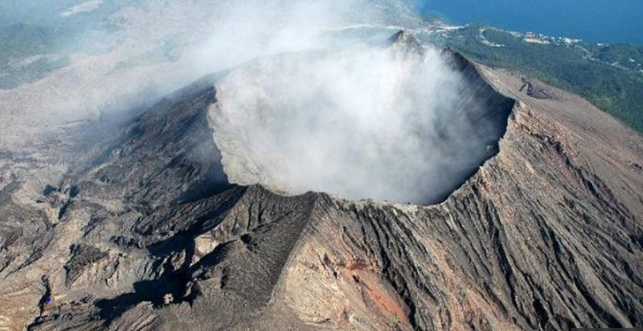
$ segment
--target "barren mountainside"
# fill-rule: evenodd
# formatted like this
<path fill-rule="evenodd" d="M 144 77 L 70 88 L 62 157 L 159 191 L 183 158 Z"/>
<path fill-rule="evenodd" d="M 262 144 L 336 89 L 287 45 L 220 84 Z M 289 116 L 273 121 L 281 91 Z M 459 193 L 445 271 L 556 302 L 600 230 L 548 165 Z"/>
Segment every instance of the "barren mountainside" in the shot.
<path fill-rule="evenodd" d="M 630 327 L 643 325 L 643 157 L 643 137 L 580 98 L 513 73 L 480 66 L 447 49 L 439 54 L 488 104 L 482 113 L 457 112 L 458 116 L 475 116 L 471 123 L 486 123 L 494 138 L 474 146 L 482 150 L 454 187 L 446 189 L 435 204 L 423 205 L 343 198 L 340 194 L 313 192 L 294 194 L 271 186 L 271 178 L 261 178 L 261 164 L 250 166 L 233 158 L 248 150 L 231 144 L 235 130 L 217 136 L 223 98 L 219 94 L 235 71 L 210 76 L 160 101 L 118 133 L 68 161 L 73 166 L 57 181 L 51 181 L 52 165 L 35 165 L 29 170 L 30 159 L 3 163 L 0 170 L 0 330 L 319 330 L 567 330 L 573 327 Z M 420 56 L 411 37 L 402 33 L 392 48 Z M 279 57 L 276 64 L 288 67 L 297 56 Z"/>

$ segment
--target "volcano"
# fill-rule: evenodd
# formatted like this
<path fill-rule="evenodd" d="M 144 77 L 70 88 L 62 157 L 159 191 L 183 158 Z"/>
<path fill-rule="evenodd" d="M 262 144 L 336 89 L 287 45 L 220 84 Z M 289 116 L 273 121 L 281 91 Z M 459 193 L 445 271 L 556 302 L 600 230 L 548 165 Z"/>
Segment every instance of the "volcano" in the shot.
<path fill-rule="evenodd" d="M 282 54 L 258 59 L 240 67 L 205 78 L 161 100 L 115 134 L 72 156 L 76 162 L 59 182 L 45 182 L 46 165 L 20 176 L 1 175 L 0 203 L 0 329 L 59 330 L 481 330 L 567 330 L 574 327 L 630 327 L 643 325 L 643 229 L 643 137 L 581 98 L 512 72 L 481 66 L 450 50 L 426 49 L 408 32 L 401 32 L 384 47 Z M 337 99 L 345 85 L 364 88 L 363 95 Z M 431 107 L 418 107 L 443 96 L 439 88 L 457 93 Z M 355 112 L 336 101 L 354 101 L 368 111 Z M 337 173 L 332 162 L 337 157 L 351 173 Z M 429 151 L 417 159 L 408 153 Z M 407 138 L 420 143 L 400 146 Z M 298 84 L 283 86 L 282 77 Z M 398 132 L 411 133 L 396 141 Z M 358 77 L 355 81 L 342 80 L 343 76 Z"/>

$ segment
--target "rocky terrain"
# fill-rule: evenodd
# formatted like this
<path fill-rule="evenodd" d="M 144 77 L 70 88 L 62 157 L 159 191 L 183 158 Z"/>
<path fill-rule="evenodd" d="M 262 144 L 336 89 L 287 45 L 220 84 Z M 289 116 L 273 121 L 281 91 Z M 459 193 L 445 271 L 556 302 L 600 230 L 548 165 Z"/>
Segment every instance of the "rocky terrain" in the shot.
<path fill-rule="evenodd" d="M 513 73 L 478 66 L 450 50 L 442 55 L 476 87 L 499 100 L 490 114 L 500 131 L 495 149 L 490 150 L 483 164 L 441 203 L 426 206 L 361 200 L 353 201 L 325 193 L 285 194 L 257 185 L 234 185 L 227 177 L 211 125 L 218 100 L 216 86 L 224 74 L 210 76 L 162 100 L 118 133 L 70 158 L 66 167 L 25 157 L 7 156 L 0 167 L 0 330 L 468 330 L 567 330 L 572 327 L 627 327 L 643 325 L 643 218 L 643 137 L 580 98 Z M 394 46 L 411 51 L 408 41 Z"/>

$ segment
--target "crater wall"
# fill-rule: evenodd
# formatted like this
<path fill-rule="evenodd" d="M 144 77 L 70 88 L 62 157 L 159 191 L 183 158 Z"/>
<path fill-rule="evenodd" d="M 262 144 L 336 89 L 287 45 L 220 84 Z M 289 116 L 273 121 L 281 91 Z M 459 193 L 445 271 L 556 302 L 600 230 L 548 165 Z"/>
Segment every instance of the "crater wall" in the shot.
<path fill-rule="evenodd" d="M 209 119 L 213 129 L 215 141 L 221 152 L 224 169 L 230 181 L 240 185 L 260 184 L 274 191 L 285 194 L 299 194 L 309 191 L 327 192 L 351 199 L 370 199 L 419 204 L 431 204 L 441 202 L 473 174 L 482 163 L 498 152 L 498 142 L 504 133 L 514 102 L 496 92 L 482 79 L 473 65 L 456 53 L 423 47 L 409 34 L 402 32 L 394 36 L 393 46 L 333 51 L 294 53 L 261 59 L 231 72 L 215 84 L 217 100 L 210 110 Z"/>

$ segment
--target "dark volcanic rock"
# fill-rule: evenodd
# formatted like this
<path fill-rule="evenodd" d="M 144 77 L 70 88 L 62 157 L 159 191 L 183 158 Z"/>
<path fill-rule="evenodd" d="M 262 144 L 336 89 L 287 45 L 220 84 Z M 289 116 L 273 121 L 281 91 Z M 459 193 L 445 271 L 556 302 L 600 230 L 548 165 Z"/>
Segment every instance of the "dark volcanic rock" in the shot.
<path fill-rule="evenodd" d="M 79 244 L 70 246 L 71 257 L 67 263 L 65 264 L 66 278 L 65 282 L 67 286 L 72 286 L 74 282 L 88 266 L 101 260 L 107 257 L 108 253 L 102 251 L 96 248 L 86 244 Z"/>
<path fill-rule="evenodd" d="M 503 135 L 497 154 L 482 165 L 471 178 L 439 205 L 423 206 L 344 200 L 321 193 L 282 197 L 259 186 L 244 187 L 227 184 L 207 120 L 208 109 L 216 100 L 212 77 L 163 101 L 126 129 L 94 163 L 69 175 L 55 191 L 57 204 L 36 207 L 18 199 L 26 184 L 7 186 L 0 195 L 0 297 L 0 328 L 41 330 L 88 329 L 140 330 L 176 329 L 183 330 L 441 330 L 567 330 L 573 327 L 627 327 L 643 325 L 643 280 L 639 274 L 643 267 L 643 173 L 631 164 L 643 164 L 643 138 L 583 100 L 548 86 L 551 99 L 532 98 L 519 91 L 523 84 L 517 75 L 476 66 L 455 53 L 445 53 L 465 76 L 518 101 L 499 129 Z M 42 195 L 44 184 L 35 192 Z"/>
<path fill-rule="evenodd" d="M 542 84 L 534 83 L 524 78 L 522 78 L 523 84 L 520 89 L 520 91 L 526 94 L 531 97 L 539 99 L 549 99 L 553 97 L 548 93 L 546 89 Z"/>

